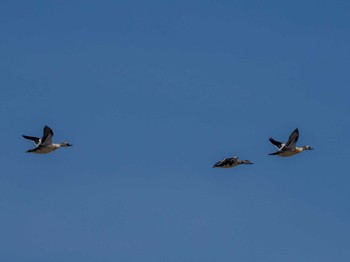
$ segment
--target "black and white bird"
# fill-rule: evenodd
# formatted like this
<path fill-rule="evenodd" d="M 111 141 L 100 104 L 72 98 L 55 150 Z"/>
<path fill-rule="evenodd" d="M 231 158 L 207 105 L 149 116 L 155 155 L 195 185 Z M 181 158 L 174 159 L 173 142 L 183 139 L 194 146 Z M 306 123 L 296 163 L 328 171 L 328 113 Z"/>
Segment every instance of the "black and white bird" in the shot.
<path fill-rule="evenodd" d="M 59 144 L 52 143 L 53 132 L 51 128 L 46 125 L 43 130 L 43 134 L 42 138 L 35 137 L 23 135 L 24 138 L 27 139 L 32 140 L 36 146 L 36 147 L 25 152 L 30 153 L 44 154 L 49 153 L 61 147 L 66 147 L 73 146 L 67 142 L 63 142 Z"/>
<path fill-rule="evenodd" d="M 243 164 L 254 164 L 248 160 L 241 160 L 236 156 L 235 156 L 231 158 L 226 158 L 220 161 L 219 161 L 214 164 L 213 168 L 230 168 Z"/>
<path fill-rule="evenodd" d="M 278 148 L 278 151 L 268 154 L 271 155 L 276 155 L 285 157 L 292 156 L 306 150 L 313 150 L 313 148 L 307 145 L 306 146 L 298 147 L 296 145 L 297 142 L 299 137 L 299 131 L 297 127 L 291 134 L 289 137 L 288 141 L 285 143 L 280 142 L 275 140 L 271 137 L 270 139 L 269 137 L 269 141 Z"/>

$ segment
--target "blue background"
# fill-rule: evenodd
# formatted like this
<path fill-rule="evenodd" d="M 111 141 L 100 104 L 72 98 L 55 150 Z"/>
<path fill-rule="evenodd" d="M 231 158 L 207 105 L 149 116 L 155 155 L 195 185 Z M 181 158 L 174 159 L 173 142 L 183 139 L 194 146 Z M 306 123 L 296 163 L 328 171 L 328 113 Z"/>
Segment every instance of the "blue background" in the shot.
<path fill-rule="evenodd" d="M 349 17 L 350 5 L 348 1 L 223 1 L 3 1 L 0 11 L 0 54 L 1 84 L 0 109 L 2 146 L 0 184 L 0 261 L 182 261 L 350 261 L 349 160 L 349 80 L 350 52 Z M 56 142 L 67 141 L 75 145 L 46 155 L 25 154 L 34 144 L 22 138 L 22 134 L 41 136 L 45 123 L 54 130 Z M 299 145 L 310 145 L 316 149 L 290 158 L 283 158 L 266 155 L 276 149 L 267 140 L 271 136 L 284 142 L 294 128 L 300 129 Z M 217 160 L 234 155 L 253 161 L 253 166 L 240 166 L 233 169 L 212 169 Z"/>

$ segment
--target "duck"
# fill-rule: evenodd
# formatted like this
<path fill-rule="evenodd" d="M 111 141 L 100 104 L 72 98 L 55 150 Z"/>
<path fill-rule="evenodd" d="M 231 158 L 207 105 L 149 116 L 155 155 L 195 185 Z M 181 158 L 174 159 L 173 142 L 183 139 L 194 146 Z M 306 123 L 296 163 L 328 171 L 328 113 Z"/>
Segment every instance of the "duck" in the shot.
<path fill-rule="evenodd" d="M 26 153 L 46 154 L 56 150 L 57 149 L 63 147 L 69 147 L 73 145 L 65 141 L 59 144 L 57 144 L 52 142 L 52 138 L 54 134 L 52 129 L 46 125 L 43 129 L 43 134 L 42 138 L 35 137 L 24 135 L 22 135 L 24 138 L 33 141 L 36 147 L 25 152 L 28 152 Z"/>
<path fill-rule="evenodd" d="M 312 147 L 308 145 L 300 147 L 297 147 L 296 144 L 298 140 L 299 136 L 299 131 L 297 127 L 290 135 L 288 141 L 285 143 L 280 142 L 275 140 L 271 137 L 269 139 L 270 142 L 277 147 L 278 151 L 268 154 L 271 155 L 275 155 L 283 157 L 287 157 L 295 155 L 308 150 L 313 150 L 313 148 Z"/>
<path fill-rule="evenodd" d="M 254 164 L 248 160 L 241 160 L 236 156 L 233 157 L 229 158 L 226 158 L 220 161 L 216 162 L 213 166 L 213 168 L 232 168 L 239 165 L 244 164 Z"/>

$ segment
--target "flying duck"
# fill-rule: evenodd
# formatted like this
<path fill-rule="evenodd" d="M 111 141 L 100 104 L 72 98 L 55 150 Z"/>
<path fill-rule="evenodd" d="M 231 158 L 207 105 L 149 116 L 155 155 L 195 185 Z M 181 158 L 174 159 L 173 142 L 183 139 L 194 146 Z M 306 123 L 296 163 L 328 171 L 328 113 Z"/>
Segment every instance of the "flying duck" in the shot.
<path fill-rule="evenodd" d="M 231 168 L 241 164 L 254 164 L 248 160 L 241 160 L 236 156 L 235 156 L 231 158 L 226 158 L 214 164 L 213 168 Z"/>
<path fill-rule="evenodd" d="M 271 137 L 270 139 L 269 137 L 269 141 L 278 148 L 278 151 L 268 154 L 271 155 L 276 155 L 285 157 L 292 156 L 306 150 L 313 150 L 313 148 L 307 145 L 305 146 L 300 147 L 296 147 L 296 144 L 298 140 L 299 134 L 298 128 L 296 128 L 290 135 L 288 140 L 285 144 L 275 140 Z"/>
<path fill-rule="evenodd" d="M 42 138 L 35 137 L 23 135 L 24 138 L 27 139 L 32 140 L 36 146 L 34 149 L 31 149 L 25 152 L 30 153 L 44 154 L 49 153 L 61 147 L 66 147 L 73 146 L 67 142 L 63 142 L 59 144 L 52 143 L 53 132 L 51 128 L 46 125 L 43 130 L 43 134 Z"/>

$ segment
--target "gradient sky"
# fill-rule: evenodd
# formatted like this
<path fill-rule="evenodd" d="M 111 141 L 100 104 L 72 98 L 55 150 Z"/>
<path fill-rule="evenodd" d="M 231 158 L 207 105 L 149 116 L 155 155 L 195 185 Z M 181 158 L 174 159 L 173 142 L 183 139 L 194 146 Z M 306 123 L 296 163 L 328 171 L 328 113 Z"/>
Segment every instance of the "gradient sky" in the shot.
<path fill-rule="evenodd" d="M 223 1 L 50 1 L 3 1 L 0 10 L 0 50 L 1 86 L 0 107 L 2 147 L 0 182 L 0 261 L 71 262 L 81 261 L 172 262 L 255 262 L 350 261 L 350 220 L 349 131 L 350 1 Z M 46 155 L 25 154 L 34 144 L 22 138 L 22 134 L 40 136 L 46 123 L 55 131 L 54 142 L 67 141 L 75 145 Z M 290 158 L 281 158 L 267 155 L 276 149 L 267 141 L 271 135 L 277 140 L 286 140 L 295 127 L 300 131 L 299 145 L 312 145 L 315 149 Z M 232 169 L 212 169 L 217 160 L 234 155 L 253 161 L 255 165 L 241 166 Z"/>

